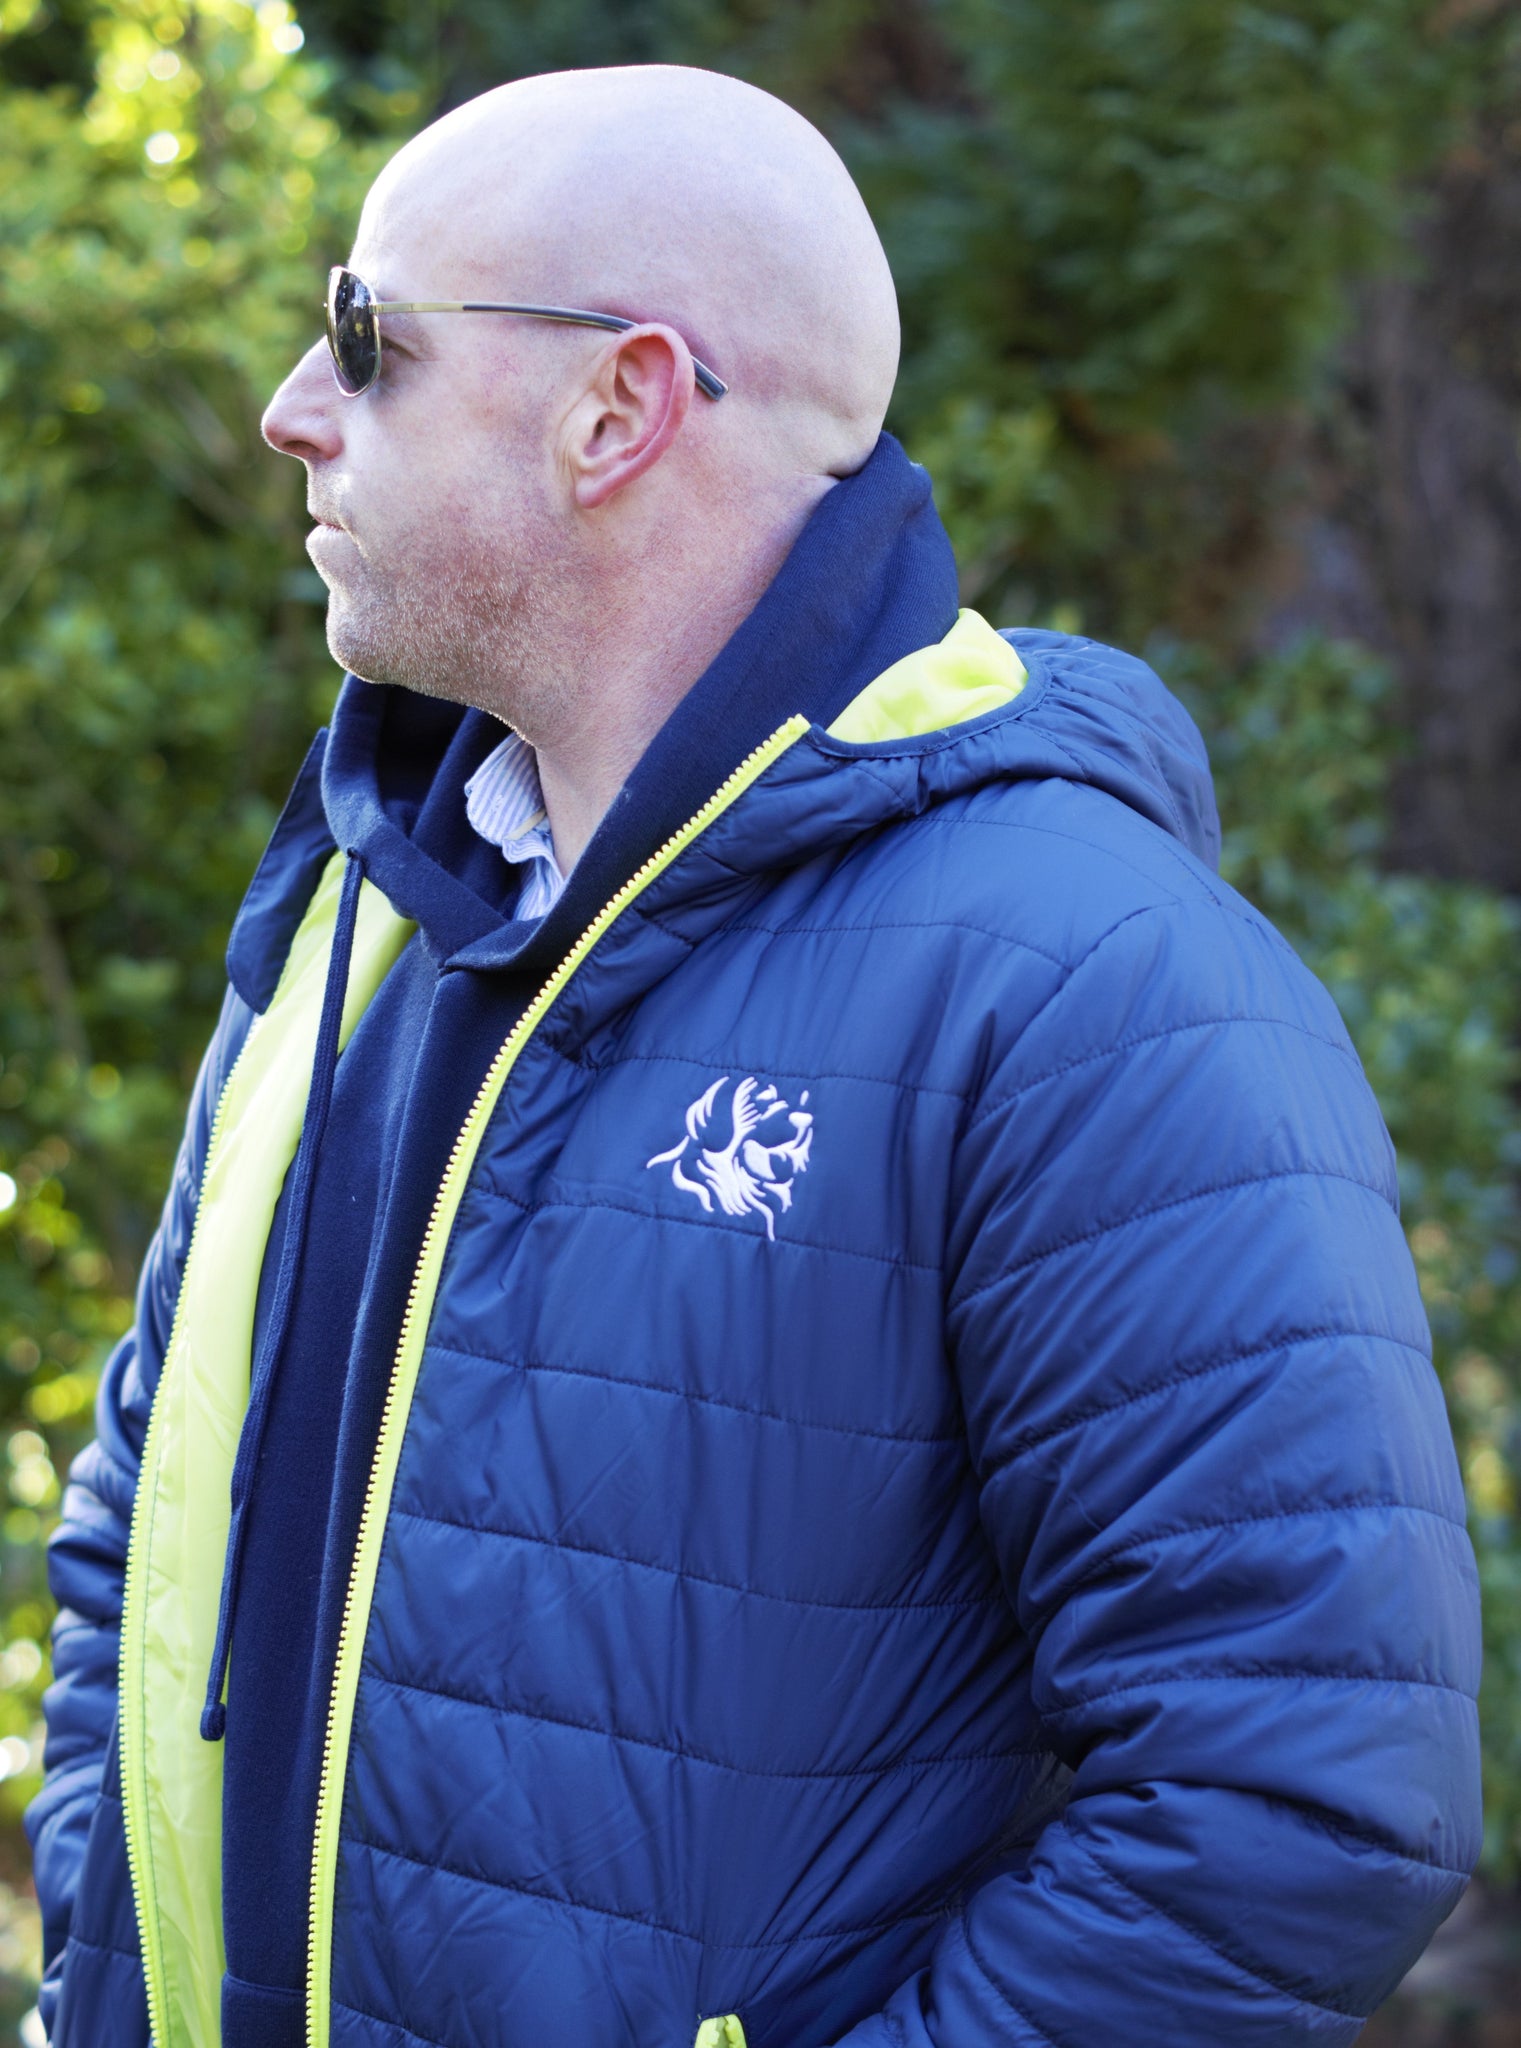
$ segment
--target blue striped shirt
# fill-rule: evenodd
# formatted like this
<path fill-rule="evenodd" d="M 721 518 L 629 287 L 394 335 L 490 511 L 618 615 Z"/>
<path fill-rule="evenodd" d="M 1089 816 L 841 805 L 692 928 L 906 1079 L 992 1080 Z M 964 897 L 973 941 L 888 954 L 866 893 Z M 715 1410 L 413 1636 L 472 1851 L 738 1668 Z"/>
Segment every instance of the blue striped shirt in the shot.
<path fill-rule="evenodd" d="M 481 764 L 465 785 L 466 816 L 477 833 L 499 847 L 508 862 L 524 870 L 515 915 L 521 919 L 537 919 L 546 913 L 566 885 L 556 861 L 533 748 L 516 734 L 511 733 Z"/>

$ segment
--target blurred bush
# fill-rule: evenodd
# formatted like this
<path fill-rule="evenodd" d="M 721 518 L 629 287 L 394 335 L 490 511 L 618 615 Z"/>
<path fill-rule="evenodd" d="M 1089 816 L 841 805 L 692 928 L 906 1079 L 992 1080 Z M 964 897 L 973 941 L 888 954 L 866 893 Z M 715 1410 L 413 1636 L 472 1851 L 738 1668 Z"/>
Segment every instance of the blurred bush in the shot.
<path fill-rule="evenodd" d="M 282 0 L 175 7 L 148 0 L 90 11 L 88 91 L 0 83 L 0 1383 L 5 1503 L 0 1528 L 0 1815 L 13 1824 L 37 1782 L 48 1609 L 40 1550 L 69 1458 L 84 1436 L 103 1352 L 128 1322 L 135 1269 L 164 1191 L 185 1094 L 220 998 L 227 919 L 273 822 L 285 784 L 333 690 L 321 635 L 322 588 L 303 562 L 300 478 L 262 451 L 256 427 L 264 399 L 317 325 L 323 253 L 345 240 L 375 152 L 340 146 L 321 67 L 295 57 L 302 37 Z M 3 0 L 0 62 L 25 42 L 41 11 Z M 13 1830 L 0 1879 L 18 1862 Z"/>
<path fill-rule="evenodd" d="M 1277 451 L 1317 398 L 1350 281 L 1397 255 L 1416 180 L 1516 79 L 1514 10 L 1476 0 L 1074 0 L 1060 11 L 1034 0 L 460 0 L 422 11 L 396 0 L 259 0 L 0 0 L 0 1474 L 0 1917 L 26 1866 L 14 1822 L 37 1781 L 48 1615 L 41 1547 L 165 1186 L 183 1100 L 217 1006 L 229 917 L 335 679 L 321 640 L 323 589 L 303 557 L 300 476 L 259 447 L 258 412 L 290 360 L 315 337 L 325 264 L 343 254 L 372 169 L 434 106 L 530 68 L 656 58 L 711 63 L 777 89 L 820 121 L 849 157 L 885 234 L 905 301 L 905 371 L 892 423 L 934 473 L 972 601 L 1000 617 L 1087 628 L 1151 650 L 1210 736 L 1227 824 L 1226 873 L 1280 923 L 1340 1001 L 1399 1144 L 1406 1214 L 1461 1448 L 1489 1603 L 1485 1711 L 1492 1870 L 1511 1876 L 1521 1858 L 1521 1560 L 1514 1519 L 1521 1381 L 1517 911 L 1484 890 L 1385 872 L 1380 856 L 1398 739 L 1386 677 L 1364 649 L 1322 640 L 1251 652 L 1287 485 Z"/>

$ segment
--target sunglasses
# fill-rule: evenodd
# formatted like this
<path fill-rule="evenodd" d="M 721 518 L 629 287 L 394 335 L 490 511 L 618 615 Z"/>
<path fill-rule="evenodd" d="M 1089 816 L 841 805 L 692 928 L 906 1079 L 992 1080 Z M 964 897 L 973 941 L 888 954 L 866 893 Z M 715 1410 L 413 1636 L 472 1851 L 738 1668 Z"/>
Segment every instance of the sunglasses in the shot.
<path fill-rule="evenodd" d="M 351 269 L 337 265 L 329 273 L 326 307 L 326 333 L 338 386 L 345 395 L 356 396 L 371 388 L 379 375 L 381 359 L 380 315 L 384 313 L 498 313 L 621 332 L 640 324 L 619 316 L 565 307 L 491 302 L 410 302 L 377 300 L 364 280 Z M 717 401 L 729 387 L 694 356 L 693 363 L 696 385 L 708 398 Z"/>

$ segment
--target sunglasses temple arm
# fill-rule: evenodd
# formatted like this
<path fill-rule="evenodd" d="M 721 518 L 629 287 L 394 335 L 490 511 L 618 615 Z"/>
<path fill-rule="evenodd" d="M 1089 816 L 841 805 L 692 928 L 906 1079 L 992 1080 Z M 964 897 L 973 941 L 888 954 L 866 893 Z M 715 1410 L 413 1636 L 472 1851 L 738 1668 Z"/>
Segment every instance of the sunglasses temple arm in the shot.
<path fill-rule="evenodd" d="M 502 313 L 618 332 L 628 331 L 638 323 L 620 316 L 593 313 L 578 309 L 491 302 L 413 302 L 371 301 L 371 313 L 484 312 Z M 693 360 L 695 381 L 706 397 L 716 401 L 727 393 L 728 385 L 694 356 Z"/>

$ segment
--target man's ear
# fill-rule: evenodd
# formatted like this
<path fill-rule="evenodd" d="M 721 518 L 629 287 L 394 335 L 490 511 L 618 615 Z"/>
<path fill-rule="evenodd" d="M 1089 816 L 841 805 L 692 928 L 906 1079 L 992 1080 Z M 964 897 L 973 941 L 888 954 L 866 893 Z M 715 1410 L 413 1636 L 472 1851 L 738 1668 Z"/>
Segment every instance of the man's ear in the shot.
<path fill-rule="evenodd" d="M 564 445 L 576 502 L 582 510 L 594 510 L 657 463 L 680 429 L 692 399 L 695 383 L 692 354 L 681 336 L 667 326 L 649 322 L 619 334 L 601 354 L 592 380 L 568 415 Z"/>

